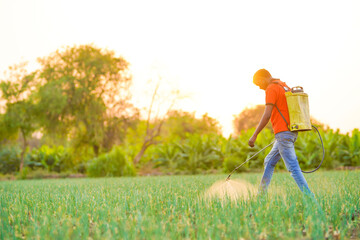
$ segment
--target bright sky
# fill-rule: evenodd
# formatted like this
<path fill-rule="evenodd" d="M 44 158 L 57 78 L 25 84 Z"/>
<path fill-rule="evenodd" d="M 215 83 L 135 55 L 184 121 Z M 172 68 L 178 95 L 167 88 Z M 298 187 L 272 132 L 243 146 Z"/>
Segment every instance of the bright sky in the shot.
<path fill-rule="evenodd" d="M 245 107 L 264 103 L 264 92 L 252 84 L 252 77 L 256 70 L 266 67 L 274 77 L 279 78 L 290 86 L 302 85 L 309 98 L 311 115 L 334 128 L 338 128 L 344 133 L 360 127 L 360 1 L 355 0 L 323 1 L 291 1 L 225 0 L 217 1 L 183 0 L 179 1 L 163 0 L 92 1 L 68 0 L 0 0 L 0 72 L 6 70 L 8 66 L 24 61 L 29 61 L 31 66 L 35 66 L 36 58 L 48 55 L 61 47 L 69 45 L 93 43 L 98 47 L 111 49 L 129 61 L 133 75 L 133 92 L 134 101 L 138 107 L 148 106 L 149 97 L 144 99 L 147 81 L 155 75 L 161 75 L 165 81 L 190 97 L 177 103 L 177 107 L 190 112 L 196 111 L 197 116 L 207 113 L 221 122 L 225 135 L 231 133 L 233 116 L 241 112 Z"/>

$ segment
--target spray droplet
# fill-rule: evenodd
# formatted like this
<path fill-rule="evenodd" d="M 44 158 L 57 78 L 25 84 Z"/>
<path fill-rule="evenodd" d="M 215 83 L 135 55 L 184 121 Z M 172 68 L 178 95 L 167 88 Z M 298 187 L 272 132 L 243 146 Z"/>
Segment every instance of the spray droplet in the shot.
<path fill-rule="evenodd" d="M 222 200 L 224 200 L 228 198 L 234 201 L 241 199 L 245 199 L 243 200 L 249 199 L 249 197 L 255 193 L 255 187 L 251 184 L 245 181 L 228 179 L 226 181 L 222 180 L 215 183 L 205 192 L 205 196 L 207 199 L 218 198 Z"/>

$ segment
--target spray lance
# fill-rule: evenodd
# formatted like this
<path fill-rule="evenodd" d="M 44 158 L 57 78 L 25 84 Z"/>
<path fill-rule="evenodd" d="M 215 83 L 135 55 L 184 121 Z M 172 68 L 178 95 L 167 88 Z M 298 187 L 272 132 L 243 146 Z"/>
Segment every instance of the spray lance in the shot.
<path fill-rule="evenodd" d="M 308 99 L 308 95 L 304 92 L 302 87 L 298 86 L 291 89 L 291 91 L 279 84 L 279 85 L 283 87 L 285 91 L 286 100 L 287 102 L 290 120 L 289 124 L 275 103 L 275 106 L 286 123 L 290 131 L 310 131 L 314 128 L 317 133 L 321 142 L 323 155 L 322 154 L 322 159 L 319 165 L 314 169 L 310 171 L 306 171 L 300 170 L 304 173 L 312 173 L 318 170 L 322 164 L 325 156 L 325 151 L 323 141 L 321 135 L 319 131 L 315 126 L 311 125 L 310 118 Z M 226 180 L 227 182 L 230 178 L 233 173 L 247 162 L 252 159 L 264 150 L 275 143 L 275 140 L 269 144 L 249 158 L 244 162 L 240 165 L 235 168 L 229 175 Z M 275 85 L 279 83 L 274 82 Z"/>

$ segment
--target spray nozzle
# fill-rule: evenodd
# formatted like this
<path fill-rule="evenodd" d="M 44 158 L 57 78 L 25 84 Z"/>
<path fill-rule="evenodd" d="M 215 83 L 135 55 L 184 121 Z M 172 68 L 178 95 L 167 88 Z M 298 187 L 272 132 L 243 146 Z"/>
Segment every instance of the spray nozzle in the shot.
<path fill-rule="evenodd" d="M 230 179 L 231 174 L 227 177 L 226 181 L 229 181 Z"/>

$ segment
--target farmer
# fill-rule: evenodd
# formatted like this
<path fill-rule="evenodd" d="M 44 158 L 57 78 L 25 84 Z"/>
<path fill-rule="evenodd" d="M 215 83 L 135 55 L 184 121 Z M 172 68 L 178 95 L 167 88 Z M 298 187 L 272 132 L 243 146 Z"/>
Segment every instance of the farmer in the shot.
<path fill-rule="evenodd" d="M 253 83 L 263 90 L 265 90 L 266 100 L 266 106 L 262 117 L 254 133 L 248 142 L 249 146 L 253 147 L 258 135 L 271 119 L 271 121 L 276 140 L 271 151 L 266 157 L 264 161 L 264 165 L 265 167 L 263 176 L 259 188 L 259 192 L 266 192 L 269 185 L 276 165 L 282 157 L 286 167 L 291 173 L 291 174 L 301 191 L 311 195 L 313 195 L 311 192 L 300 168 L 294 148 L 294 144 L 297 138 L 298 133 L 289 131 L 286 122 L 289 122 L 289 115 L 285 92 L 290 89 L 286 84 L 278 79 L 273 78 L 269 72 L 264 69 L 260 69 L 253 75 Z"/>

